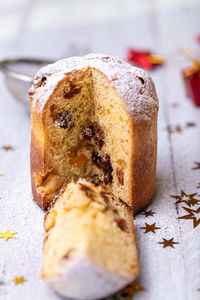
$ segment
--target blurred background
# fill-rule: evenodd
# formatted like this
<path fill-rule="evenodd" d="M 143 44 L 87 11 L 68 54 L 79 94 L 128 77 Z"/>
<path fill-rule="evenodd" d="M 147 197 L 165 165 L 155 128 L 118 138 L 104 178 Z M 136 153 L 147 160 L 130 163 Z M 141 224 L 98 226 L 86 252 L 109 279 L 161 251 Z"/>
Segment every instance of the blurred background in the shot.
<path fill-rule="evenodd" d="M 63 57 L 77 53 L 92 51 L 103 52 L 120 56 L 124 56 L 124 50 L 131 44 L 135 44 L 139 47 L 152 47 L 152 40 L 142 38 L 141 34 L 146 28 L 146 26 L 155 26 L 156 22 L 155 16 L 164 13 L 169 16 L 177 10 L 182 10 L 189 14 L 192 7 L 200 5 L 200 0 L 55 0 L 0 0 L 0 53 L 1 57 L 11 55 L 46 57 L 57 58 Z M 127 20 L 119 30 L 118 26 L 113 32 L 113 23 L 119 23 L 119 20 Z M 136 20 L 133 24 L 129 24 L 132 19 Z M 129 41 L 127 46 L 127 33 L 129 36 Z M 120 39 L 123 37 L 122 32 L 124 33 L 124 40 Z M 109 48 L 112 43 L 112 50 Z M 155 18 L 151 18 L 152 14 Z M 155 28 L 153 30 L 160 30 Z"/>
<path fill-rule="evenodd" d="M 95 52 L 113 55 L 125 59 L 127 56 L 127 52 L 130 47 L 152 51 L 161 55 L 170 55 L 179 48 L 192 47 L 195 43 L 195 37 L 198 33 L 200 16 L 199 11 L 200 0 L 84 0 L 0 0 L 0 59 L 14 57 L 37 58 L 54 61 L 64 57 L 76 55 L 83 55 L 91 52 Z M 32 76 L 40 66 L 35 67 L 23 66 L 23 72 Z M 19 100 L 19 94 L 23 92 L 15 90 L 16 96 Z M 184 23 L 188 20 L 188 28 L 183 28 Z M 167 38 L 170 34 L 170 39 L 166 48 Z M 19 70 L 19 65 L 13 67 Z M 190 24 L 192 18 L 194 24 Z M 173 33 L 173 27 L 177 28 Z M 174 38 L 175 43 L 171 42 Z M 191 25 L 193 31 L 191 34 Z"/>

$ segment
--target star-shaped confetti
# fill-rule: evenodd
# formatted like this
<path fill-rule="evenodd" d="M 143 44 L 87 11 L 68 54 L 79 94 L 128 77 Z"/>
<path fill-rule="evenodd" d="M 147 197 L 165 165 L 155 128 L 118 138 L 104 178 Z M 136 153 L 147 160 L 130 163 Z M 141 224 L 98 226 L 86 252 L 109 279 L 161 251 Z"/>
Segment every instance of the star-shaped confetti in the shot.
<path fill-rule="evenodd" d="M 174 248 L 174 244 L 180 244 L 177 242 L 172 241 L 175 239 L 173 238 L 172 238 L 168 240 L 164 238 L 161 238 L 164 240 L 162 242 L 158 242 L 159 244 L 163 244 L 163 248 L 170 247 Z"/>
<path fill-rule="evenodd" d="M 149 232 L 153 232 L 155 235 L 156 232 L 154 231 L 161 228 L 159 227 L 154 226 L 156 225 L 156 223 L 150 224 L 149 224 L 145 222 L 146 227 L 145 225 L 145 227 L 141 227 L 140 229 L 144 229 L 146 231 L 144 232 L 145 234 Z"/>
<path fill-rule="evenodd" d="M 146 289 L 139 285 L 132 284 L 131 286 L 130 284 L 130 288 L 131 288 L 135 291 L 146 291 Z"/>
<path fill-rule="evenodd" d="M 195 210 L 185 207 L 182 208 L 187 212 L 188 212 L 188 215 L 182 216 L 177 219 L 189 219 L 193 220 L 193 227 L 196 228 L 200 223 L 200 207 L 199 207 Z M 199 217 L 198 218 L 195 216 L 199 215 Z"/>
<path fill-rule="evenodd" d="M 15 277 L 13 281 L 16 285 L 19 284 L 23 284 L 25 281 L 24 277 L 20 276 L 22 277 Z"/>
<path fill-rule="evenodd" d="M 136 291 L 146 291 L 146 289 L 141 286 L 134 283 L 132 283 L 128 285 L 116 294 L 113 296 L 108 298 L 108 300 L 119 300 L 123 298 L 123 299 L 128 300 L 132 300 L 133 296 L 134 295 Z"/>
<path fill-rule="evenodd" d="M 197 165 L 191 169 L 194 169 L 192 170 L 200 169 L 200 162 L 193 162 Z"/>
<path fill-rule="evenodd" d="M 13 147 L 9 145 L 4 145 L 6 146 L 2 146 L 2 149 L 6 151 L 14 150 L 13 149 Z"/>
<path fill-rule="evenodd" d="M 175 126 L 169 125 L 167 126 L 167 130 L 169 134 L 177 132 L 178 133 L 182 133 L 183 129 L 182 126 L 178 125 L 173 125 Z"/>
<path fill-rule="evenodd" d="M 151 210 L 148 211 L 144 211 L 143 214 L 143 216 L 144 214 L 146 218 L 147 217 L 152 216 L 156 213 Z"/>
<path fill-rule="evenodd" d="M 6 230 L 6 232 L 4 233 L 0 232 L 0 236 L 1 234 L 0 238 L 4 238 L 7 243 L 7 240 L 10 238 L 16 239 L 17 238 L 12 235 L 16 234 L 16 232 L 12 233 L 8 231 L 10 230 Z"/>
<path fill-rule="evenodd" d="M 184 203 L 190 207 L 195 205 L 199 203 L 200 201 L 200 200 L 199 200 L 195 198 L 194 198 L 197 194 L 198 193 L 186 194 L 182 189 L 181 191 L 181 195 L 171 195 L 172 198 L 179 199 L 174 203 L 177 204 Z"/>
<path fill-rule="evenodd" d="M 192 122 L 187 122 L 186 124 L 180 125 L 179 124 L 175 125 L 169 125 L 167 126 L 167 130 L 169 134 L 176 133 L 182 133 L 183 131 L 183 130 L 195 127 L 196 125 L 196 123 Z"/>

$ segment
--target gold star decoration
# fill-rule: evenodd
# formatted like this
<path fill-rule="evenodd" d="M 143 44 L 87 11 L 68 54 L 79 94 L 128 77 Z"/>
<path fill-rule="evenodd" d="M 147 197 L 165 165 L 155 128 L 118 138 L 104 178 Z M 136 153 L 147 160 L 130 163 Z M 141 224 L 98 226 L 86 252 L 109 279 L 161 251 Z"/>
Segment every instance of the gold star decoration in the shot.
<path fill-rule="evenodd" d="M 6 146 L 2 146 L 2 149 L 6 151 L 14 150 L 13 149 L 13 147 L 9 145 L 4 145 Z"/>
<path fill-rule="evenodd" d="M 192 122 L 187 122 L 186 124 L 182 125 L 176 124 L 178 125 L 169 125 L 167 126 L 167 130 L 169 134 L 176 133 L 182 133 L 183 131 L 183 130 L 191 128 L 196 126 L 196 123 Z"/>
<path fill-rule="evenodd" d="M 188 215 L 182 216 L 177 218 L 180 219 L 189 219 L 193 220 L 193 227 L 196 228 L 200 223 L 200 215 L 199 216 L 199 218 L 198 218 L 195 216 L 199 214 L 200 214 L 200 210 L 200 207 L 199 207 L 195 210 L 185 207 L 182 208 L 187 212 L 188 212 Z"/>
<path fill-rule="evenodd" d="M 15 277 L 16 278 L 12 281 L 17 285 L 18 284 L 23 284 L 25 281 L 24 277 Z"/>
<path fill-rule="evenodd" d="M 170 247 L 174 248 L 174 244 L 180 244 L 177 242 L 172 241 L 175 239 L 173 238 L 172 238 L 168 240 L 164 238 L 161 238 L 164 240 L 162 242 L 158 242 L 159 244 L 163 244 L 163 248 Z"/>
<path fill-rule="evenodd" d="M 146 289 L 139 285 L 134 284 L 136 283 L 132 283 L 128 285 L 112 297 L 111 297 L 107 299 L 117 300 L 122 299 L 122 298 L 126 300 L 132 300 L 133 296 L 134 295 L 136 291 L 146 291 Z"/>
<path fill-rule="evenodd" d="M 200 201 L 200 200 L 199 200 L 195 198 L 194 197 L 198 194 L 196 193 L 190 194 L 186 194 L 182 189 L 181 191 L 181 195 L 171 195 L 172 198 L 179 199 L 174 203 L 177 204 L 184 203 L 190 207 L 191 206 L 193 206 L 199 203 Z"/>
<path fill-rule="evenodd" d="M 1 235 L 0 238 L 4 238 L 7 243 L 7 240 L 10 238 L 16 239 L 17 238 L 12 235 L 16 234 L 16 232 L 12 233 L 8 231 L 10 230 L 6 230 L 6 232 L 4 233 L 0 232 Z"/>
<path fill-rule="evenodd" d="M 181 133 L 183 130 L 182 126 L 178 125 L 173 125 L 175 126 L 169 125 L 168 124 L 167 129 L 168 133 L 171 134 L 177 132 L 177 133 Z"/>
<path fill-rule="evenodd" d="M 144 232 L 145 234 L 149 232 L 153 232 L 155 235 L 156 232 L 155 231 L 156 229 L 160 229 L 160 227 L 156 227 L 156 225 L 155 227 L 156 223 L 151 224 L 147 224 L 145 221 L 145 225 L 147 225 L 145 227 L 141 227 L 140 229 L 144 229 L 145 231 Z"/>
<path fill-rule="evenodd" d="M 3 176 L 3 173 L 0 172 L 0 176 Z"/>
<path fill-rule="evenodd" d="M 200 162 L 194 162 L 196 165 L 197 166 L 192 168 L 193 170 L 200 169 Z"/>
<path fill-rule="evenodd" d="M 146 218 L 147 217 L 152 216 L 156 213 L 151 210 L 148 211 L 144 211 L 143 214 L 143 216 L 144 214 Z"/>

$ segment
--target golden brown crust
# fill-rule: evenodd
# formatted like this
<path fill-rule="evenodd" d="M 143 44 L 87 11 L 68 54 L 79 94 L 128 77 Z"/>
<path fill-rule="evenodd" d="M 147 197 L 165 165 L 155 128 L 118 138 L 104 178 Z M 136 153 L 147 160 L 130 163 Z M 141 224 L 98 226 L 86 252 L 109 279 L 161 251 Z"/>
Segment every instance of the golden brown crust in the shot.
<path fill-rule="evenodd" d="M 132 195 L 134 212 L 137 213 L 149 205 L 153 197 L 155 192 L 156 182 L 156 172 L 157 150 L 157 115 L 155 115 L 153 119 L 149 121 L 142 122 L 134 126 L 133 143 L 133 172 L 132 179 L 133 177 Z"/>
<path fill-rule="evenodd" d="M 33 132 L 32 131 L 31 138 L 31 150 L 30 154 L 31 172 L 31 177 L 32 191 L 34 199 L 43 209 L 43 199 L 42 195 L 38 193 L 37 189 L 37 185 L 35 175 L 37 173 L 41 173 L 41 167 L 44 163 L 43 157 L 42 156 L 42 152 L 37 146 Z"/>
<path fill-rule="evenodd" d="M 50 97 L 41 110 L 39 108 L 40 102 L 35 102 L 33 108 L 33 99 L 34 98 L 30 97 L 31 109 L 31 136 L 30 157 L 31 179 L 33 198 L 42 209 L 47 210 L 52 201 L 56 195 L 56 193 L 52 194 L 50 198 L 48 194 L 42 192 L 38 188 L 41 184 L 41 180 L 45 177 L 48 172 L 50 168 L 45 162 L 46 161 L 45 154 L 45 146 L 48 147 L 46 140 L 45 142 L 44 127 L 44 119 L 48 104 L 51 100 Z M 62 84 L 62 80 L 58 85 L 57 88 Z M 58 191 L 57 195 L 60 192 Z"/>
<path fill-rule="evenodd" d="M 39 138 L 40 133 L 41 135 L 42 129 L 42 116 L 37 109 L 37 105 L 33 110 L 32 103 L 34 98 L 30 97 L 31 111 L 31 126 L 32 124 L 31 132 L 31 136 L 30 157 L 31 179 L 33 197 L 36 202 L 43 208 L 43 197 L 39 192 L 38 194 L 37 185 L 37 180 L 36 178 L 37 174 L 44 174 L 44 162 L 45 164 L 44 158 L 43 143 L 43 139 Z"/>
<path fill-rule="evenodd" d="M 129 137 L 132 143 L 132 153 L 131 155 L 132 159 L 131 166 L 132 164 L 131 173 L 129 174 L 130 180 L 130 186 L 128 189 L 130 192 L 130 199 L 132 199 L 132 207 L 135 214 L 139 212 L 149 205 L 152 201 L 153 197 L 155 193 L 156 185 L 156 175 L 157 153 L 157 111 L 152 115 L 151 119 L 134 122 L 134 118 L 129 114 L 131 119 L 132 127 L 132 136 Z M 156 94 L 154 83 L 153 85 L 155 94 Z"/>

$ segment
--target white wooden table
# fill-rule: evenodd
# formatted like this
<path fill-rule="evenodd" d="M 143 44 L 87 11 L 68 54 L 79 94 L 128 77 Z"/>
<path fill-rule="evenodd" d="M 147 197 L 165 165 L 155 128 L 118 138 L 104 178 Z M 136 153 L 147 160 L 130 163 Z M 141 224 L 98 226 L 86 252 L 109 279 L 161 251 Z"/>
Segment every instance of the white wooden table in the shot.
<path fill-rule="evenodd" d="M 155 198 L 149 209 L 155 212 L 154 216 L 138 215 L 135 221 L 141 271 L 137 284 L 143 287 L 147 290 L 135 292 L 134 299 L 139 300 L 186 300 L 200 300 L 200 225 L 194 228 L 192 219 L 176 219 L 189 213 L 182 206 L 189 208 L 186 203 L 174 204 L 177 200 L 170 195 L 180 195 L 182 189 L 187 194 L 198 193 L 194 198 L 200 200 L 200 183 L 200 169 L 193 170 L 195 160 L 200 163 L 200 111 L 186 98 L 180 71 L 189 64 L 184 58 L 175 54 L 179 48 L 194 48 L 199 51 L 195 38 L 200 30 L 200 1 L 192 1 L 189 7 L 187 1 L 175 1 L 174 7 L 170 0 L 166 11 L 158 1 L 152 1 L 151 6 L 145 1 L 137 2 L 135 6 L 128 0 L 124 8 L 122 1 L 111 1 L 115 7 L 111 22 L 108 12 L 103 14 L 97 1 L 92 4 L 81 24 L 73 15 L 74 7 L 71 2 L 59 1 L 30 1 L 26 0 L 10 1 L 0 0 L 0 58 L 11 56 L 26 56 L 49 57 L 55 59 L 65 56 L 90 51 L 103 53 L 121 57 L 125 56 L 127 47 L 147 48 L 170 58 L 164 66 L 152 72 L 160 101 L 157 182 L 157 190 Z M 0 75 L 0 146 L 11 145 L 15 149 L 8 151 L 0 149 L 0 172 L 4 174 L 0 178 L 0 232 L 4 232 L 8 229 L 15 234 L 16 239 L 0 240 L 0 300 L 7 300 L 41 300 L 45 299 L 56 300 L 62 299 L 40 280 L 40 270 L 42 258 L 43 216 L 44 214 L 32 199 L 30 183 L 29 155 L 30 133 L 30 120 L 29 113 L 15 101 L 6 88 L 2 75 Z M 151 232 L 145 234 L 141 227 L 145 227 L 145 222 L 160 227 L 155 234 Z M 82 16 L 88 1 L 77 1 L 77 16 Z M 174 248 L 163 248 L 162 240 L 174 238 L 175 243 Z M 169 133 L 166 128 L 170 125 L 179 125 L 183 128 L 182 132 Z M 23 276 L 25 280 L 24 284 L 14 284 L 13 279 Z M 196 126 L 186 127 L 187 122 L 194 122 Z M 101 1 L 101 8 L 105 10 L 105 1 Z M 200 206 L 189 207 L 195 210 Z M 198 221 L 200 213 L 195 215 Z M 142 3 L 145 9 L 142 11 Z"/>

